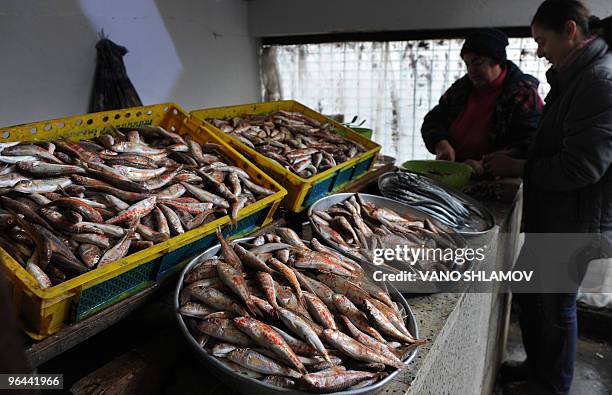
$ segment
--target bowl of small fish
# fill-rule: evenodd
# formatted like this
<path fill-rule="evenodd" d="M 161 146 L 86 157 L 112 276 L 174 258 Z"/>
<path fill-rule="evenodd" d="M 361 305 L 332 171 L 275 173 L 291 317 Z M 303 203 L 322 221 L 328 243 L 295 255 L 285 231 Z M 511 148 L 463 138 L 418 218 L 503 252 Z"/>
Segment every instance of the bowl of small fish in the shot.
<path fill-rule="evenodd" d="M 190 347 L 213 373 L 232 389 L 245 394 L 294 394 L 315 393 L 364 394 L 377 392 L 389 383 L 415 356 L 419 345 L 424 343 L 418 336 L 416 320 L 405 299 L 392 287 L 387 291 L 370 281 L 359 264 L 320 244 L 314 239 L 310 242 L 301 240 L 295 232 L 287 228 L 278 228 L 272 233 L 228 242 L 218 233 L 220 243 L 194 258 L 182 271 L 175 291 L 174 306 L 179 327 Z"/>
<path fill-rule="evenodd" d="M 359 262 L 373 274 L 377 271 L 394 276 L 393 284 L 403 293 L 435 293 L 456 290 L 460 283 L 447 280 L 448 274 L 455 272 L 462 273 L 472 269 L 475 263 L 474 259 L 461 258 L 457 253 L 469 247 L 465 239 L 455 231 L 434 218 L 418 210 L 394 200 L 374 195 L 357 193 L 340 193 L 320 199 L 309 210 L 309 219 L 316 236 L 341 253 Z M 382 279 L 379 273 L 373 280 Z"/>
<path fill-rule="evenodd" d="M 449 188 L 444 185 L 429 178 L 417 174 L 406 172 L 389 172 L 381 176 L 378 180 L 378 186 L 382 195 L 410 206 L 434 218 L 453 229 L 465 237 L 487 236 L 495 225 L 495 219 L 488 208 L 474 198 L 454 189 Z"/>

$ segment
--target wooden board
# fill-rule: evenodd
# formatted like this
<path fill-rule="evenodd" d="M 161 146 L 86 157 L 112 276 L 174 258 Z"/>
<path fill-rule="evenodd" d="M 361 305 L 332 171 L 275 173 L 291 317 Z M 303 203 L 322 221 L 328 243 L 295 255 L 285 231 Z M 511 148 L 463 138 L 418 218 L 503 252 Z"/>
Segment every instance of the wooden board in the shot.
<path fill-rule="evenodd" d="M 73 347 L 95 335 L 119 321 L 128 315 L 132 312 L 155 298 L 162 285 L 156 284 L 144 289 L 130 297 L 111 306 L 97 314 L 84 320 L 68 326 L 58 332 L 39 342 L 30 343 L 25 349 L 26 355 L 31 363 L 32 367 L 36 367 L 54 357 Z"/>

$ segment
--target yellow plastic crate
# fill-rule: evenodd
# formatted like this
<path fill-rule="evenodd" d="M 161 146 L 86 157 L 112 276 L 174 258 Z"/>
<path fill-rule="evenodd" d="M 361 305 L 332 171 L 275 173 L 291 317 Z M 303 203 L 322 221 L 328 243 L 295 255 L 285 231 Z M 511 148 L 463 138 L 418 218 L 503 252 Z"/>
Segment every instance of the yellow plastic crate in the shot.
<path fill-rule="evenodd" d="M 192 117 L 202 122 L 205 128 L 214 132 L 259 167 L 271 175 L 285 187 L 288 192 L 282 203 L 283 206 L 295 212 L 301 212 L 319 199 L 337 190 L 349 182 L 362 176 L 372 169 L 381 146 L 355 132 L 349 128 L 293 100 L 249 104 L 198 110 L 191 111 Z M 367 151 L 360 155 L 312 177 L 305 179 L 286 169 L 281 165 L 223 132 L 210 123 L 205 119 L 216 118 L 225 119 L 246 114 L 255 114 L 259 115 L 268 114 L 279 110 L 283 110 L 301 113 L 316 120 L 332 124 L 338 134 L 350 140 L 356 141 L 365 147 Z"/>
<path fill-rule="evenodd" d="M 227 156 L 233 159 L 235 165 L 243 169 L 261 185 L 278 192 L 240 210 L 236 227 L 231 226 L 230 219 L 226 216 L 116 261 L 102 268 L 91 271 L 47 289 L 41 289 L 33 277 L 4 250 L 0 248 L 0 258 L 12 287 L 12 300 L 18 313 L 22 327 L 29 336 L 35 339 L 42 339 L 56 332 L 65 325 L 90 316 L 149 285 L 180 269 L 191 257 L 204 251 L 216 242 L 215 228 L 222 227 L 224 235 L 237 237 L 247 234 L 269 223 L 286 192 L 279 184 L 248 161 L 234 149 L 190 119 L 189 115 L 175 104 L 169 103 L 82 115 L 4 128 L 0 128 L 0 142 L 11 141 L 41 141 L 62 138 L 72 140 L 95 138 L 109 125 L 124 127 L 148 125 L 158 125 L 181 134 L 188 134 L 200 143 L 211 142 L 222 146 Z"/>

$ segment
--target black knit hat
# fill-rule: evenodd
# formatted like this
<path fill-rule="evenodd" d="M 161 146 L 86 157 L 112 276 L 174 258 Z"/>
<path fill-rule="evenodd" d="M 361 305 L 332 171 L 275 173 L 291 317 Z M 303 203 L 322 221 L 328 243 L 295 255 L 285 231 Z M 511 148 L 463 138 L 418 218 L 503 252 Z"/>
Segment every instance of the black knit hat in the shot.
<path fill-rule="evenodd" d="M 509 44 L 507 35 L 502 31 L 495 29 L 488 28 L 486 29 L 481 29 L 467 36 L 461 51 L 461 56 L 469 52 L 479 55 L 486 56 L 498 61 L 505 61 L 507 58 L 505 47 Z"/>

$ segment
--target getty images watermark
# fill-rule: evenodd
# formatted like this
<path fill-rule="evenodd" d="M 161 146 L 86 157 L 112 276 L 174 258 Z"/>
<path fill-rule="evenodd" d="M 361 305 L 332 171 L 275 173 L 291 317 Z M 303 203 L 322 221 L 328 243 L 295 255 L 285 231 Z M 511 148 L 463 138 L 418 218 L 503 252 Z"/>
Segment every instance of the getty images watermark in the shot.
<path fill-rule="evenodd" d="M 443 246 L 415 245 L 400 244 L 372 250 L 368 255 L 372 264 L 370 274 L 373 280 L 391 282 L 399 291 L 407 293 L 432 293 L 439 289 L 464 290 L 471 292 L 505 292 L 509 290 L 514 293 L 576 293 L 579 289 L 592 294 L 612 294 L 612 238 L 609 233 L 524 233 L 524 243 L 505 243 L 514 236 L 491 241 L 492 245 L 463 245 L 459 248 Z"/>
<path fill-rule="evenodd" d="M 410 247 L 405 245 L 392 248 L 377 248 L 373 250 L 373 264 L 379 266 L 385 264 L 390 264 L 394 267 L 402 267 L 402 265 L 410 265 L 409 270 L 403 270 L 393 273 L 380 270 L 373 272 L 374 281 L 389 281 L 393 282 L 404 281 L 411 282 L 415 281 L 438 282 L 457 282 L 464 281 L 471 282 L 475 281 L 484 282 L 517 282 L 530 281 L 533 275 L 533 271 L 513 270 L 497 271 L 467 270 L 468 264 L 478 267 L 485 259 L 486 246 L 479 248 L 435 248 L 422 246 L 418 247 Z M 443 267 L 447 270 L 423 270 L 423 266 L 435 263 L 439 269 Z"/>

